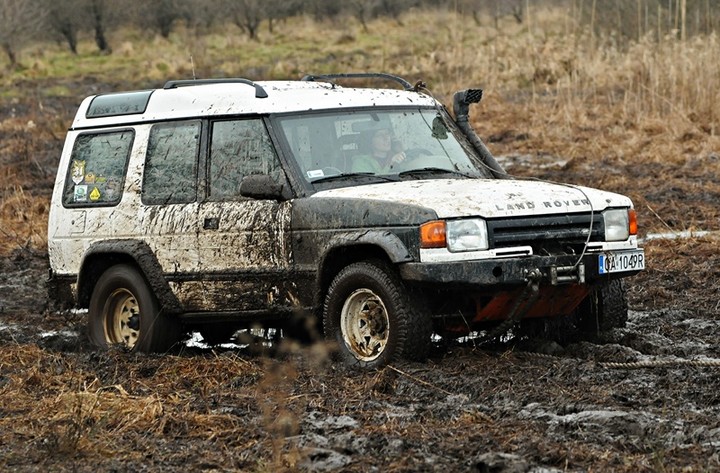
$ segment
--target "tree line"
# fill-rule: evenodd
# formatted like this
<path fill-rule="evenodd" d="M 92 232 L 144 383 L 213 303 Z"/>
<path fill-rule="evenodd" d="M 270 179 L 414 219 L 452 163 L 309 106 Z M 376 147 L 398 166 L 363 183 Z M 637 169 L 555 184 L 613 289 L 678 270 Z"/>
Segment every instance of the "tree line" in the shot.
<path fill-rule="evenodd" d="M 262 23 L 271 33 L 283 19 L 298 15 L 310 15 L 319 21 L 354 18 L 367 32 L 369 20 L 379 17 L 390 17 L 402 25 L 402 15 L 410 10 L 419 8 L 452 9 L 460 14 L 472 16 L 479 26 L 487 17 L 497 27 L 501 19 L 509 17 L 522 24 L 535 8 L 562 7 L 569 13 L 577 26 L 597 34 L 612 32 L 625 39 L 639 39 L 648 34 L 658 39 L 671 34 L 683 39 L 689 36 L 714 32 L 718 25 L 718 8 L 720 0 L 343 0 L 39 0 L 0 0 L 0 45 L 12 68 L 17 63 L 19 50 L 31 41 L 61 41 L 76 55 L 79 36 L 91 34 L 99 51 L 111 54 L 110 33 L 120 27 L 130 25 L 167 37 L 181 23 L 200 32 L 228 22 L 235 24 L 251 38 L 256 38 Z"/>

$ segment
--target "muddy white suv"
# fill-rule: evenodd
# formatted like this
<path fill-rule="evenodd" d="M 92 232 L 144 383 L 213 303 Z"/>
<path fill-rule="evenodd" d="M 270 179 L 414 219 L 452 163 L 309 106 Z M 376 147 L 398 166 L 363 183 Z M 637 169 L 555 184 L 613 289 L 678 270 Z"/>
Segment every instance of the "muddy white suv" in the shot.
<path fill-rule="evenodd" d="M 316 327 L 336 343 L 344 360 L 366 367 L 381 366 L 396 357 L 423 359 L 434 335 L 453 337 L 518 321 L 528 325 L 562 317 L 596 331 L 624 324 L 626 313 L 625 294 L 619 279 L 644 269 L 644 252 L 637 246 L 635 210 L 628 197 L 583 187 L 509 178 L 468 124 L 468 104 L 480 101 L 481 90 L 465 90 L 455 94 L 453 116 L 421 86 L 387 74 L 340 74 L 293 81 L 252 82 L 245 79 L 170 81 L 161 89 L 95 95 L 83 100 L 66 138 L 52 198 L 48 236 L 53 294 L 58 301 L 89 309 L 89 337 L 100 347 L 119 344 L 135 351 L 165 351 L 190 330 L 197 330 L 211 343 L 226 341 L 239 329 L 259 323 L 292 331 Z M 335 83 L 354 79 L 394 81 L 390 88 L 342 87 Z"/>

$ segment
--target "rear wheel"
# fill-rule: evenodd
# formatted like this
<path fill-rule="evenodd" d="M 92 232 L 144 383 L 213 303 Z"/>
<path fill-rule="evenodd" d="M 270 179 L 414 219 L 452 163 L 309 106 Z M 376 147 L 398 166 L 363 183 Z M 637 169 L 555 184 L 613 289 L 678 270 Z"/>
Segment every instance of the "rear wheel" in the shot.
<path fill-rule="evenodd" d="M 425 359 L 429 350 L 432 330 L 430 316 L 417 300 L 412 299 L 399 278 L 388 265 L 380 261 L 368 261 L 351 264 L 338 273 L 329 287 L 324 306 L 323 325 L 326 338 L 336 342 L 341 356 L 346 363 L 368 368 L 380 367 L 399 357 L 410 359 Z"/>
<path fill-rule="evenodd" d="M 109 268 L 98 280 L 91 296 L 89 308 L 89 337 L 95 345 L 101 348 L 118 345 L 135 352 L 161 352 L 166 350 L 180 339 L 180 324 L 160 312 L 158 302 L 141 273 L 133 266 L 121 264 Z"/>

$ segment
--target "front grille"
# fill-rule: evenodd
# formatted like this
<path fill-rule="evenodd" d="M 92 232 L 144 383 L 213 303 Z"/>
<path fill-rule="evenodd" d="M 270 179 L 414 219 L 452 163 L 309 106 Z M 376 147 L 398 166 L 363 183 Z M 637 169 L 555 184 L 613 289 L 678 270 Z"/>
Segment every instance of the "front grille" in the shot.
<path fill-rule="evenodd" d="M 604 228 L 602 216 L 598 213 L 588 214 L 559 215 L 536 217 L 528 217 L 487 221 L 489 242 L 491 248 L 502 248 L 520 246 L 532 246 L 535 253 L 540 253 L 544 250 L 553 252 L 559 249 L 567 249 L 580 250 L 588 240 L 588 233 L 592 227 L 590 241 L 602 241 L 604 236 Z"/>

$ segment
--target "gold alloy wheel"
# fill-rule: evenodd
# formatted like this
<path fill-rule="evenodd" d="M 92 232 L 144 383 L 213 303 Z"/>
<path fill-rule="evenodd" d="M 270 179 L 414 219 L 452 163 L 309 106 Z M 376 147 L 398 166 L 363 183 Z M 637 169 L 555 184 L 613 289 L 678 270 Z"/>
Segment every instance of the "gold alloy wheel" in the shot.
<path fill-rule="evenodd" d="M 387 344 L 389 332 L 389 319 L 386 307 L 380 297 L 369 289 L 362 288 L 355 291 L 346 298 L 341 311 L 340 326 L 344 342 L 353 355 L 360 361 L 370 362 L 378 358 L 383 352 Z"/>
<path fill-rule="evenodd" d="M 137 342 L 139 335 L 140 313 L 140 308 L 136 298 L 131 292 L 123 288 L 114 291 L 110 296 L 106 304 L 105 319 L 105 331 L 106 339 L 109 344 L 120 344 L 129 349 L 133 348 Z"/>

